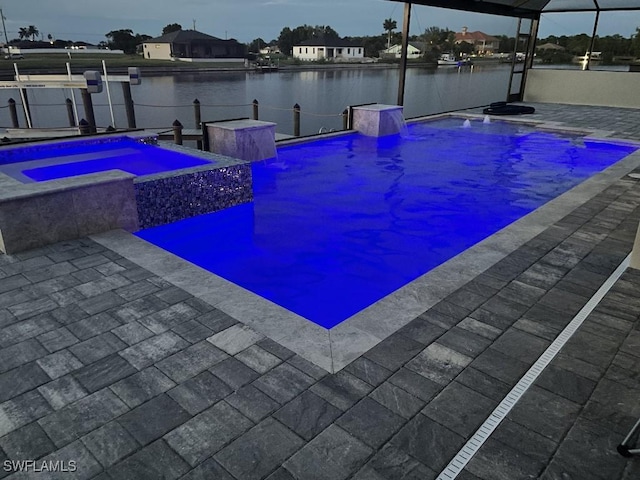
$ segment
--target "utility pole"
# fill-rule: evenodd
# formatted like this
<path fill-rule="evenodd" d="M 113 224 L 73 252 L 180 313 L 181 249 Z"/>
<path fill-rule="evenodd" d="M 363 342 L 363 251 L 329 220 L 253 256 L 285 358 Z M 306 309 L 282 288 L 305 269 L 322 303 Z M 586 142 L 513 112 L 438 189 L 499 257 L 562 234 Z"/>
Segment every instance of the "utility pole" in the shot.
<path fill-rule="evenodd" d="M 197 20 L 193 19 L 193 29 L 195 32 L 196 28 L 196 21 Z"/>
<path fill-rule="evenodd" d="M 8 38 L 5 23 L 5 18 L 2 11 L 2 8 L 0 8 L 0 16 L 2 20 L 2 24 L 4 33 L 5 41 L 5 45 L 8 49 Z"/>

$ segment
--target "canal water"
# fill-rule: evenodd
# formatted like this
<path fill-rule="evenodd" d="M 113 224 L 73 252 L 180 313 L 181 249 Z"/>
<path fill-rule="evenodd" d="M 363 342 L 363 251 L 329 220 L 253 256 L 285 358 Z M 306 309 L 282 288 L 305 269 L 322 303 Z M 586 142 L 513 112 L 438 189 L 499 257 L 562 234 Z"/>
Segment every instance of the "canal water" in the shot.
<path fill-rule="evenodd" d="M 270 73 L 238 72 L 206 72 L 144 77 L 141 84 L 131 87 L 135 108 L 137 126 L 141 128 L 169 128 L 176 118 L 187 128 L 195 128 L 193 101 L 199 99 L 203 121 L 251 117 L 253 99 L 259 100 L 259 119 L 277 123 L 277 133 L 293 134 L 293 105 L 298 104 L 301 110 L 301 135 L 342 129 L 342 112 L 347 106 L 368 103 L 396 104 L 399 75 L 398 68 L 347 68 L 309 71 L 285 70 Z M 509 78 L 509 65 L 492 64 L 469 67 L 409 68 L 407 72 L 404 110 L 406 118 L 487 104 L 505 99 Z M 64 104 L 66 98 L 72 98 L 71 90 L 53 89 L 31 89 L 28 93 L 34 127 L 68 127 L 67 109 Z M 118 128 L 127 126 L 121 86 L 112 82 L 103 92 L 92 96 L 98 126 L 103 127 L 113 124 L 108 98 L 110 93 L 113 108 L 113 117 Z M 20 93 L 16 90 L 0 90 L 0 106 L 6 106 L 8 98 L 13 98 L 21 105 Z M 3 107 L 0 111 L 0 127 L 11 127 L 8 109 Z M 85 117 L 79 91 L 74 91 L 79 118 Z M 26 126 L 24 115 L 19 109 L 20 126 Z"/>

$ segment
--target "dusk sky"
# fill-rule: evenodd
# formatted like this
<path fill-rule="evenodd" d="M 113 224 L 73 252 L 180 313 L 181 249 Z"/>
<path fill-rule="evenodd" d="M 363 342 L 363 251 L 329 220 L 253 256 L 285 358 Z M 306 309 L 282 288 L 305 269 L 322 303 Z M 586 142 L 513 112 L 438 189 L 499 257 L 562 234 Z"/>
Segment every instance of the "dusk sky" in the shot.
<path fill-rule="evenodd" d="M 384 0 L 104 0 L 0 0 L 9 39 L 17 38 L 19 27 L 36 26 L 46 40 L 48 34 L 57 39 L 84 41 L 96 44 L 106 39 L 105 34 L 111 30 L 130 29 L 135 33 L 159 36 L 164 26 L 171 23 L 180 23 L 184 29 L 193 28 L 194 19 L 196 30 L 222 38 L 232 38 L 247 43 L 259 37 L 267 42 L 278 37 L 283 27 L 294 27 L 305 24 L 330 26 L 342 36 L 359 36 L 383 34 L 382 23 L 388 17 L 397 21 L 398 31 L 402 28 L 403 3 Z M 464 13 L 451 10 L 413 6 L 410 32 L 417 35 L 433 25 L 459 32 L 463 26 L 490 34 L 514 35 L 516 20 L 504 17 Z M 551 34 L 558 35 L 592 34 L 593 14 L 546 14 L 542 20 L 539 35 L 545 37 Z M 640 24 L 640 12 L 625 12 L 614 14 L 601 14 L 599 35 L 608 35 L 617 33 L 625 37 L 632 35 Z"/>

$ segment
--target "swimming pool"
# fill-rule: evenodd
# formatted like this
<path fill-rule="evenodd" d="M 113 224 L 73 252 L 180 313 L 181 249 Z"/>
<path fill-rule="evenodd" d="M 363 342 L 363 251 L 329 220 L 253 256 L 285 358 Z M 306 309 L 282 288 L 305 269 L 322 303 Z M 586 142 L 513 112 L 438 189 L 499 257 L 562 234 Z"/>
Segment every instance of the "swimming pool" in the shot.
<path fill-rule="evenodd" d="M 409 125 L 407 133 L 378 139 L 355 134 L 279 148 L 277 159 L 252 164 L 254 202 L 140 232 L 136 235 L 298 314 L 329 330 L 368 306 L 386 296 L 630 154 L 636 147 L 610 144 L 540 131 L 520 124 L 472 122 L 470 128 L 462 128 L 462 120 L 454 118 Z"/>
<path fill-rule="evenodd" d="M 0 150 L 0 172 L 5 174 L 23 183 L 48 181 L 116 169 L 140 176 L 212 164 L 207 160 L 150 144 L 135 138 L 120 136 L 119 137 L 106 139 L 59 142 L 34 146 L 10 148 Z"/>

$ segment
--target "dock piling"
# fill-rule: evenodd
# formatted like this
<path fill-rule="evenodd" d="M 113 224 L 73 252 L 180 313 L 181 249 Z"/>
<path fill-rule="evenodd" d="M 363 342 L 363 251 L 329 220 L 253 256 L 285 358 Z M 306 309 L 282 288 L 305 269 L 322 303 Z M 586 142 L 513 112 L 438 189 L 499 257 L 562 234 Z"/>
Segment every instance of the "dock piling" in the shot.
<path fill-rule="evenodd" d="M 82 88 L 81 91 L 82 98 L 86 119 L 89 125 L 90 133 L 95 133 L 97 132 L 95 116 L 93 106 L 91 94 L 89 92 L 87 88 Z"/>
<path fill-rule="evenodd" d="M 69 124 L 70 128 L 76 126 L 76 120 L 74 112 L 73 104 L 71 99 L 67 98 L 65 101 L 67 112 Z"/>
<path fill-rule="evenodd" d="M 91 128 L 89 122 L 83 118 L 79 122 L 78 127 L 79 125 L 79 130 L 81 135 L 87 135 L 91 133 Z"/>
<path fill-rule="evenodd" d="M 300 116 L 301 110 L 300 105 L 296 103 L 293 108 L 294 126 L 294 136 L 299 138 L 300 134 Z"/>
<path fill-rule="evenodd" d="M 19 122 L 17 113 L 17 109 L 15 100 L 13 98 L 9 98 L 8 103 L 13 128 L 19 128 Z"/>
<path fill-rule="evenodd" d="M 130 83 L 128 82 L 121 82 L 126 113 L 127 119 L 128 129 L 136 129 L 136 123 L 134 105 L 132 97 Z"/>
<path fill-rule="evenodd" d="M 194 110 L 195 124 L 195 128 L 200 130 L 201 126 L 201 106 L 200 102 L 197 98 L 193 101 Z M 202 150 L 203 148 L 203 144 L 201 140 L 197 140 L 197 149 Z"/>
<path fill-rule="evenodd" d="M 174 138 L 174 143 L 178 145 L 182 145 L 183 143 L 183 138 L 182 134 L 183 126 L 177 119 L 172 123 Z"/>

